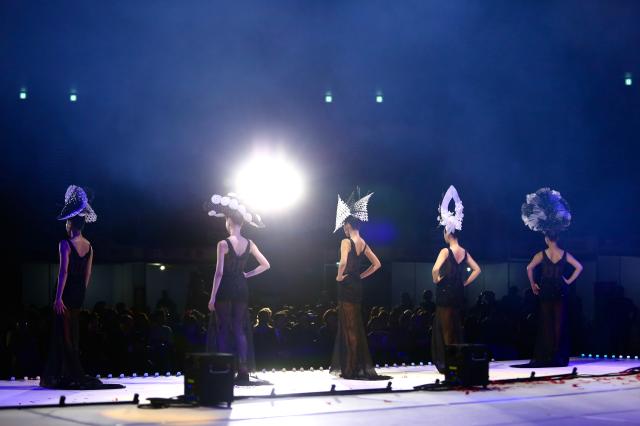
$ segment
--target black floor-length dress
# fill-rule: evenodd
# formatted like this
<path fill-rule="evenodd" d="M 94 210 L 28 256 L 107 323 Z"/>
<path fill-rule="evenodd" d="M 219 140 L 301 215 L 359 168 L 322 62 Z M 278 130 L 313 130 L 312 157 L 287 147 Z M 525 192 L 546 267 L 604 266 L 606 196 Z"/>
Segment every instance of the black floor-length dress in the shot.
<path fill-rule="evenodd" d="M 366 333 L 363 322 L 361 306 L 363 290 L 360 276 L 362 262 L 367 246 L 358 255 L 354 241 L 350 239 L 351 248 L 347 258 L 347 263 L 344 274 L 346 279 L 337 283 L 338 287 L 337 297 L 338 303 L 338 328 L 335 341 L 331 366 L 331 373 L 338 374 L 344 379 L 362 380 L 388 380 L 389 376 L 378 375 L 375 370 L 369 350 Z"/>
<path fill-rule="evenodd" d="M 432 330 L 432 361 L 440 373 L 445 374 L 445 353 L 446 345 L 463 343 L 462 312 L 464 305 L 464 283 L 466 279 L 467 255 L 466 251 L 463 259 L 458 264 L 450 247 L 449 253 L 440 270 L 441 281 L 436 286 L 436 310 Z"/>

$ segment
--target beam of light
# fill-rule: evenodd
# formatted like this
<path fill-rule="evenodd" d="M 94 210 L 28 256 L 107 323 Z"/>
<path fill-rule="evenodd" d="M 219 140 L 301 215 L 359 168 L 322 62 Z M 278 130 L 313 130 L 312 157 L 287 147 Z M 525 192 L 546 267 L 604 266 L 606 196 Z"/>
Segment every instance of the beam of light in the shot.
<path fill-rule="evenodd" d="M 629 73 L 625 73 L 625 85 L 627 86 L 631 86 L 633 82 L 632 75 L 632 74 L 628 72 Z"/>
<path fill-rule="evenodd" d="M 26 89 L 22 89 L 19 93 L 19 98 L 22 100 L 26 100 L 27 98 L 27 93 Z"/>
<path fill-rule="evenodd" d="M 295 205 L 302 198 L 304 191 L 304 179 L 296 165 L 281 152 L 276 153 L 267 151 L 256 152 L 237 172 L 234 189 L 240 198 L 259 212 L 274 212 L 283 211 Z"/>
<path fill-rule="evenodd" d="M 333 101 L 333 96 L 331 92 L 326 92 L 325 95 L 325 103 L 332 103 Z"/>
<path fill-rule="evenodd" d="M 72 102 L 76 102 L 77 100 L 77 94 L 75 93 L 71 93 L 69 96 L 69 100 Z"/>

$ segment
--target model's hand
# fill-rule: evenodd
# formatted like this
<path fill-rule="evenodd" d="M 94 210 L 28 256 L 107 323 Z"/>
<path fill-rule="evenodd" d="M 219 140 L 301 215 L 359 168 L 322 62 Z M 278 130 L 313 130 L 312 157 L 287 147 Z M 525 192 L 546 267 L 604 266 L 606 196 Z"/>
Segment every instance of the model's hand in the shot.
<path fill-rule="evenodd" d="M 62 299 L 56 299 L 54 303 L 54 304 L 53 308 L 56 313 L 56 314 L 60 315 L 64 314 L 67 310 L 67 309 Z"/>
<path fill-rule="evenodd" d="M 336 281 L 338 282 L 342 282 L 348 275 L 348 274 L 344 275 L 339 275 L 336 277 Z"/>
<path fill-rule="evenodd" d="M 533 283 L 531 286 L 533 293 L 537 296 L 539 294 L 540 288 L 538 284 L 537 283 Z"/>
<path fill-rule="evenodd" d="M 208 304 L 208 308 L 210 312 L 214 312 L 215 310 L 215 300 L 211 299 Z"/>
<path fill-rule="evenodd" d="M 562 277 L 565 283 L 565 284 L 570 285 L 571 283 L 568 279 L 563 276 L 564 277 Z"/>
<path fill-rule="evenodd" d="M 243 275 L 245 279 L 251 278 L 250 277 L 249 275 L 248 272 L 243 272 Z"/>

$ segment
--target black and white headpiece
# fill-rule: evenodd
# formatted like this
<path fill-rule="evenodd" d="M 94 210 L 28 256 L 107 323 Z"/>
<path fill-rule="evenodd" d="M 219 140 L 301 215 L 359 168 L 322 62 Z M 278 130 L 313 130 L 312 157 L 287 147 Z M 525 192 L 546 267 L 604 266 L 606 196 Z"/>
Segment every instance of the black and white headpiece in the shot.
<path fill-rule="evenodd" d="M 368 202 L 373 193 L 370 193 L 364 197 L 360 197 L 359 187 L 356 194 L 355 190 L 346 202 L 341 199 L 340 195 L 338 195 L 338 201 L 336 215 L 336 221 L 334 233 L 341 228 L 348 217 L 352 216 L 357 219 L 364 222 L 368 221 Z"/>
<path fill-rule="evenodd" d="M 248 209 L 239 199 L 235 193 L 230 193 L 225 196 L 215 194 L 211 197 L 210 201 L 206 203 L 206 208 L 209 216 L 218 217 L 228 217 L 233 214 L 237 214 L 242 217 L 244 221 L 253 226 L 259 228 L 265 228 L 265 226 L 258 214 L 251 213 Z"/>
<path fill-rule="evenodd" d="M 65 204 L 57 219 L 60 220 L 66 220 L 76 216 L 80 216 L 84 217 L 87 223 L 95 222 L 97 219 L 97 215 L 89 204 L 89 200 L 86 191 L 82 188 L 75 185 L 70 185 L 66 191 L 65 196 Z"/>
<path fill-rule="evenodd" d="M 521 213 L 522 219 L 526 226 L 535 231 L 546 233 L 558 233 L 565 230 L 570 226 L 571 220 L 571 214 L 568 202 L 563 198 L 559 192 L 548 188 L 542 188 L 533 193 L 526 195 L 526 201 L 521 208 Z"/>

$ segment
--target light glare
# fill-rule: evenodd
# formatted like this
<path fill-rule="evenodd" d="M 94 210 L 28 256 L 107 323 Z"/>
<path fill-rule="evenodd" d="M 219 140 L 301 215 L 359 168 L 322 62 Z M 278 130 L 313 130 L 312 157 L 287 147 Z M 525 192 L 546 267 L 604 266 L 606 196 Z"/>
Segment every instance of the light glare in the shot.
<path fill-rule="evenodd" d="M 237 173 L 235 189 L 240 198 L 259 212 L 273 212 L 285 210 L 298 202 L 302 196 L 304 189 L 304 184 L 302 176 L 297 167 L 282 154 L 264 153 L 256 153 Z"/>

